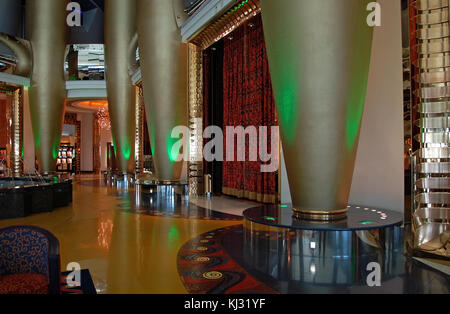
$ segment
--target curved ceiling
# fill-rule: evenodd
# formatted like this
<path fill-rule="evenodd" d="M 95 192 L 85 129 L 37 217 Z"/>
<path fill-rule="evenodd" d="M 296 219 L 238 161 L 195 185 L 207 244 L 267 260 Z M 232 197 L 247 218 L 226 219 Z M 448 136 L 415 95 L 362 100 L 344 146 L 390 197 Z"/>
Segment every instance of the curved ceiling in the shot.
<path fill-rule="evenodd" d="M 106 100 L 89 100 L 87 101 L 79 101 L 73 102 L 69 105 L 74 108 L 87 110 L 96 111 L 103 109 L 108 110 L 108 101 Z"/>

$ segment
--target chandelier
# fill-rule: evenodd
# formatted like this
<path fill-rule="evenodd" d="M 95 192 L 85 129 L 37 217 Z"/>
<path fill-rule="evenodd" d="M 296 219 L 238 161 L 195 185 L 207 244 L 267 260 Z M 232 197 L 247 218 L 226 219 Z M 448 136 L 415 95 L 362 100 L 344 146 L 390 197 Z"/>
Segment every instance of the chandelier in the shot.
<path fill-rule="evenodd" d="M 105 108 L 101 108 L 97 111 L 96 116 L 96 118 L 98 122 L 98 124 L 101 129 L 110 130 L 111 128 L 109 113 L 107 109 Z"/>

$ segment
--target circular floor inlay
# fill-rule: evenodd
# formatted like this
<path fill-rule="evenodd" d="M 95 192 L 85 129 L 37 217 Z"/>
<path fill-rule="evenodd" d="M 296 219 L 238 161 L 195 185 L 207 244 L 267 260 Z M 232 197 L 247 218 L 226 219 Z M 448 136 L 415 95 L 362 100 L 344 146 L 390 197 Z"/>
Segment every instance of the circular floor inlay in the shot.
<path fill-rule="evenodd" d="M 219 279 L 223 277 L 223 274 L 220 272 L 216 271 L 212 271 L 210 272 L 204 273 L 203 276 L 206 279 L 211 280 L 215 280 Z"/>
<path fill-rule="evenodd" d="M 224 228 L 206 233 L 190 240 L 180 249 L 177 262 L 178 270 L 184 285 L 189 293 L 194 294 L 205 294 L 212 293 L 227 294 L 231 293 L 236 294 L 274 294 L 276 292 L 263 283 L 254 278 L 232 259 L 225 250 L 222 241 L 225 236 L 234 236 L 242 231 L 242 224 L 228 228 Z M 198 244 L 207 237 L 211 239 L 209 243 L 214 243 L 214 246 L 207 243 L 208 251 L 200 251 L 196 250 L 202 246 Z"/>

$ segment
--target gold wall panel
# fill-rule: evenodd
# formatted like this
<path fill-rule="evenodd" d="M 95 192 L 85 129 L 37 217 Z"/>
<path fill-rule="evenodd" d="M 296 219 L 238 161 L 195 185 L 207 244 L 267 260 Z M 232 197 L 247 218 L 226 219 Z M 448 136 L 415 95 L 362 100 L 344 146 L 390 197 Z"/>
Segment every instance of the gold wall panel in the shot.
<path fill-rule="evenodd" d="M 189 195 L 194 196 L 198 196 L 203 194 L 203 51 L 197 46 L 193 44 L 189 44 L 189 123 L 191 132 L 190 143 L 190 154 L 188 171 L 189 189 Z"/>
<path fill-rule="evenodd" d="M 135 170 L 137 175 L 143 174 L 144 168 L 144 126 L 145 120 L 143 92 L 142 86 L 138 85 L 136 88 L 136 115 L 135 119 L 136 123 L 135 138 Z"/>
<path fill-rule="evenodd" d="M 22 155 L 23 149 L 23 93 L 22 88 L 15 89 L 11 113 L 11 145 L 10 163 L 13 176 L 20 177 L 23 173 L 23 159 Z"/>

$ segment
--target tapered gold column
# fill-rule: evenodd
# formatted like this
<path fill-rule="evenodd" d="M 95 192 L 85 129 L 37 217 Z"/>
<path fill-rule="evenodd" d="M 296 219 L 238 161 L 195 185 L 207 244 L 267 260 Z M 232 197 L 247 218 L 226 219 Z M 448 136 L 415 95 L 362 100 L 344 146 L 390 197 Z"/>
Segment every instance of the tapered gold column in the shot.
<path fill-rule="evenodd" d="M 134 173 L 135 141 L 135 109 L 136 95 L 135 88 L 132 83 L 129 71 L 132 64 L 133 59 L 136 60 L 136 46 L 132 44 L 135 42 L 136 26 L 136 4 L 134 0 L 105 0 L 105 49 L 106 75 L 108 95 L 109 110 L 115 151 L 119 170 L 124 173 Z"/>
<path fill-rule="evenodd" d="M 371 52 L 372 30 L 367 23 L 367 17 L 370 12 L 366 10 L 369 0 L 261 0 L 262 15 L 273 87 L 278 110 L 285 158 L 295 213 L 302 218 L 325 220 L 345 217 L 352 179 L 366 92 Z"/>
<path fill-rule="evenodd" d="M 172 129 L 180 125 L 187 126 L 187 96 L 188 76 L 187 72 L 188 54 L 187 45 L 182 43 L 179 25 L 183 17 L 182 0 L 137 0 L 138 25 L 140 56 L 147 120 L 149 124 L 149 130 L 157 179 L 161 181 L 176 181 L 180 179 L 183 163 L 176 161 L 178 155 L 172 154 L 172 146 L 178 140 L 171 138 Z"/>
<path fill-rule="evenodd" d="M 56 167 L 56 160 L 58 153 L 62 128 L 64 112 L 65 87 L 64 70 L 64 63 L 67 27 L 66 22 L 66 0 L 28 0 L 26 8 L 27 14 L 27 35 L 31 44 L 33 55 L 32 77 L 29 91 L 31 118 L 40 173 L 54 172 Z"/>

